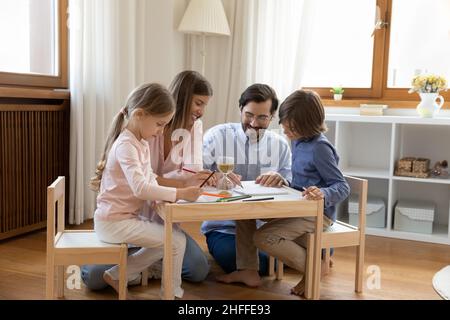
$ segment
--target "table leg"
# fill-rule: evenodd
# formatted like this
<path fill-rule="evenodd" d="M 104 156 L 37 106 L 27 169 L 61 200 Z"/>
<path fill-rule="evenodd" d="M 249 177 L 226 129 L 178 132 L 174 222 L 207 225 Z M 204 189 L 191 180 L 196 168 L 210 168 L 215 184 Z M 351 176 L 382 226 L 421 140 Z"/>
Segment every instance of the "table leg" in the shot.
<path fill-rule="evenodd" d="M 317 211 L 316 224 L 314 248 L 314 272 L 313 279 L 314 277 L 313 284 L 313 299 L 317 300 L 320 299 L 320 287 L 321 265 L 322 239 L 324 204 L 324 200 L 319 200 L 317 207 Z"/>
<path fill-rule="evenodd" d="M 172 277 L 173 271 L 172 238 L 172 219 L 171 208 L 164 208 L 165 212 L 164 219 L 164 237 L 164 246 L 163 269 L 163 278 L 164 300 L 174 300 L 173 281 Z"/>

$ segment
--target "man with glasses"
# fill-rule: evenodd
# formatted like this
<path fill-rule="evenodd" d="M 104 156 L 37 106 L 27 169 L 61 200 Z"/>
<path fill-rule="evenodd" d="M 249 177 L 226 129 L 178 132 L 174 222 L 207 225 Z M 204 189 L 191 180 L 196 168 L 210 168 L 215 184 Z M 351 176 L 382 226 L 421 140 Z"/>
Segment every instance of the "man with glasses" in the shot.
<path fill-rule="evenodd" d="M 241 123 L 228 123 L 215 126 L 205 133 L 203 141 L 203 160 L 205 169 L 217 170 L 217 159 L 224 156 L 235 158 L 234 171 L 229 176 L 233 182 L 254 180 L 263 186 L 280 187 L 284 184 L 288 185 L 291 178 L 291 154 L 288 142 L 281 136 L 272 131 L 267 130 L 278 107 L 278 100 L 275 92 L 270 86 L 263 84 L 253 84 L 242 93 L 239 102 L 241 117 Z M 236 270 L 236 245 L 235 241 L 236 229 L 235 221 L 204 221 L 201 229 L 206 238 L 209 251 L 214 258 L 226 273 L 230 273 Z M 268 255 L 259 251 L 259 271 L 262 276 L 268 273 Z M 241 281 L 250 286 L 258 285 L 254 279 L 250 278 Z M 255 229 L 263 223 L 257 220 Z M 222 277 L 218 277 L 219 281 L 228 281 Z M 239 245 L 254 245 L 251 243 Z"/>

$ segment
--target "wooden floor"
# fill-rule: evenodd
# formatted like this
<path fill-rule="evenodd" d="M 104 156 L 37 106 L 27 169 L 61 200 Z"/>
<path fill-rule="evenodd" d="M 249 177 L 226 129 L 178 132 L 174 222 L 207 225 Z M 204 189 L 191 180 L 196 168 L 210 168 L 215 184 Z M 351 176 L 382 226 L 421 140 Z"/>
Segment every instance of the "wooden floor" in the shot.
<path fill-rule="evenodd" d="M 321 299 L 440 299 L 431 286 L 433 274 L 450 263 L 450 246 L 367 236 L 365 268 L 375 264 L 381 270 L 381 289 L 369 289 L 365 286 L 363 294 L 354 294 L 354 264 L 355 250 L 351 248 L 336 249 L 334 257 L 335 265 L 330 274 L 321 281 Z M 0 242 L 0 299 L 43 299 L 45 295 L 45 230 L 43 230 Z M 291 269 L 286 269 L 284 279 L 280 281 L 267 277 L 263 279 L 263 285 L 257 289 L 252 289 L 239 285 L 227 285 L 218 283 L 214 280 L 216 275 L 223 273 L 210 257 L 212 269 L 206 281 L 200 284 L 182 283 L 185 290 L 185 299 L 223 299 L 229 300 L 264 299 L 268 300 L 279 299 L 285 300 L 289 299 L 298 300 L 299 297 L 289 294 L 290 289 L 299 279 L 299 275 Z M 115 293 L 110 289 L 92 293 L 83 286 L 80 290 L 66 290 L 66 299 L 116 299 Z M 160 280 L 151 280 L 148 287 L 130 287 L 130 291 L 145 299 L 159 299 Z M 191 223 L 182 225 L 200 244 L 206 250 L 205 238 L 199 233 L 199 223 Z M 89 222 L 77 228 L 90 228 L 93 224 Z M 365 280 L 371 274 L 366 273 Z"/>

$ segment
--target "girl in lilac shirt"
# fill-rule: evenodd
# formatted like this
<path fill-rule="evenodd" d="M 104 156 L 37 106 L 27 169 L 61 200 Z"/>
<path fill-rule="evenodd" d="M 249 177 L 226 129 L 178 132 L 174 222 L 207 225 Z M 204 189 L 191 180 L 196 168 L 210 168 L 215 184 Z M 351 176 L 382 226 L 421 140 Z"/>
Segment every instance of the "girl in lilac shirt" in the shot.
<path fill-rule="evenodd" d="M 160 224 L 141 219 L 140 215 L 145 202 L 149 200 L 154 201 L 167 201 L 174 202 L 179 199 L 194 201 L 200 196 L 201 189 L 197 187 L 176 188 L 160 186 L 157 181 L 151 167 L 150 151 L 147 139 L 162 133 L 165 126 L 173 117 L 175 108 L 173 99 L 169 91 L 160 85 L 156 84 L 144 84 L 133 91 L 129 97 L 125 106 L 115 117 L 100 161 L 97 167 L 96 174 L 91 180 L 91 188 L 98 191 L 97 206 L 94 217 L 96 233 L 100 240 L 110 243 L 128 243 L 142 248 L 128 257 L 127 268 L 127 276 L 132 275 L 147 268 L 163 256 L 164 227 Z M 181 270 L 186 241 L 183 233 L 175 231 L 173 241 L 173 274 L 174 292 L 176 297 L 182 297 L 183 293 L 181 286 Z M 118 265 L 104 272 L 104 280 L 114 288 L 118 290 Z"/>

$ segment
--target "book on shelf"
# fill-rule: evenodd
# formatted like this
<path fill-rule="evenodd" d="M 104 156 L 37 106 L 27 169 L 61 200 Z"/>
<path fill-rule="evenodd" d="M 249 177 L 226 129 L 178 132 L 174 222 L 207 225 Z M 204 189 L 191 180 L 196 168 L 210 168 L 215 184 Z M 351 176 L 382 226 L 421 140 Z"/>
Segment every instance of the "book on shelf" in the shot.
<path fill-rule="evenodd" d="M 385 111 L 388 107 L 388 105 L 372 104 L 361 104 L 360 107 L 360 115 L 384 115 Z"/>

